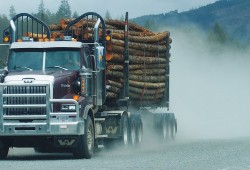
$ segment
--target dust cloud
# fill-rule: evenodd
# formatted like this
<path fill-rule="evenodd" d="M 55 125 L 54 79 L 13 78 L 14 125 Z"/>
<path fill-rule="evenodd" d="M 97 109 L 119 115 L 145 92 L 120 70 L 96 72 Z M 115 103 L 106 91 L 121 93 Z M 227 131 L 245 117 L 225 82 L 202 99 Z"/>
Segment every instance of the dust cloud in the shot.
<path fill-rule="evenodd" d="M 250 50 L 245 50 L 226 47 L 216 47 L 215 43 L 212 47 L 207 40 L 207 35 L 200 30 L 194 27 L 190 27 L 183 29 L 172 29 L 167 28 L 162 30 L 170 30 L 173 41 L 171 45 L 170 82 L 170 111 L 175 113 L 178 125 L 178 130 L 175 142 L 167 142 L 166 145 L 174 145 L 184 141 L 200 139 L 222 139 L 229 138 L 250 137 Z M 148 123 L 153 121 L 144 117 L 143 126 L 144 135 L 142 145 L 138 148 L 131 147 L 131 149 L 125 148 L 121 149 L 120 145 L 107 150 L 112 152 L 100 154 L 116 154 L 125 155 L 135 151 L 141 153 L 160 150 L 165 143 L 157 136 L 152 126 Z"/>
<path fill-rule="evenodd" d="M 170 29 L 172 39 L 173 39 L 171 51 L 171 63 L 170 91 L 171 109 L 176 115 L 178 123 L 178 131 L 177 138 L 182 139 L 190 139 L 199 138 L 203 139 L 212 138 L 250 137 L 250 50 L 242 50 L 228 47 L 218 48 L 211 48 L 211 45 L 207 44 L 207 36 L 194 27 L 185 29 Z"/>

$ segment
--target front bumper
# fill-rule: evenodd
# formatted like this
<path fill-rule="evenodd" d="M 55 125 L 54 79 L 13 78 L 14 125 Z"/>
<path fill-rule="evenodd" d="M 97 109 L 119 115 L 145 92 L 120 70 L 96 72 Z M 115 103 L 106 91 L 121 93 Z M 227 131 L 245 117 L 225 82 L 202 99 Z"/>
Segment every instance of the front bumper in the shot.
<path fill-rule="evenodd" d="M 81 117 L 79 117 L 79 104 L 76 100 L 70 99 L 48 99 L 46 106 L 46 113 L 42 115 L 6 115 L 2 114 L 4 107 L 24 107 L 20 105 L 2 105 L 0 115 L 0 137 L 3 136 L 56 136 L 71 135 L 69 136 L 76 135 L 80 135 L 84 134 L 84 119 Z M 70 103 L 76 105 L 76 112 L 52 112 L 51 108 L 52 108 L 53 103 Z M 29 107 L 33 105 L 25 105 Z"/>
<path fill-rule="evenodd" d="M 14 122 L 16 123 L 10 122 L 5 122 L 2 127 L 3 127 L 2 131 L 0 131 L 0 136 L 45 136 L 70 135 L 79 135 L 84 134 L 84 121 L 79 121 L 75 122 L 71 121 L 73 122 L 51 122 L 48 126 L 47 123 L 26 123 Z"/>
<path fill-rule="evenodd" d="M 84 120 L 79 116 L 80 108 L 79 104 L 76 100 L 72 99 L 52 99 L 52 84 L 47 82 L 43 83 L 18 83 L 0 83 L 0 136 L 39 136 L 66 135 L 79 135 L 84 134 Z M 71 112 L 53 112 L 53 104 L 70 104 L 75 105 L 75 111 Z"/>

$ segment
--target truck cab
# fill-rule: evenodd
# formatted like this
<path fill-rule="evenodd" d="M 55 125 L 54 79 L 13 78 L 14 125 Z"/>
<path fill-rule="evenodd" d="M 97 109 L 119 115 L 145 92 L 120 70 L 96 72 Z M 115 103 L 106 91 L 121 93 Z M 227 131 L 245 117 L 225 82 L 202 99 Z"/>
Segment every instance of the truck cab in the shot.
<path fill-rule="evenodd" d="M 85 43 L 78 41 L 70 36 L 66 35 L 60 38 L 52 39 L 50 30 L 46 24 L 29 14 L 23 13 L 15 16 L 4 33 L 5 39 L 10 41 L 9 55 L 6 70 L 1 70 L 0 97 L 0 159 L 6 158 L 10 147 L 34 147 L 38 150 L 49 149 L 70 152 L 77 158 L 90 158 L 93 153 L 95 136 L 95 132 L 94 128 L 96 120 L 94 115 L 105 100 L 105 86 L 103 80 L 103 65 L 102 60 L 104 53 L 105 42 L 101 44 L 98 40 L 99 35 L 94 36 L 96 41 Z M 37 31 L 28 37 L 20 36 L 25 34 L 20 27 L 20 18 L 22 27 L 27 21 L 27 30 L 24 31 L 28 33 L 28 29 L 35 30 L 33 22 L 37 23 Z M 41 25 L 42 35 L 43 36 L 39 38 L 38 26 Z M 99 25 L 96 23 L 95 29 L 99 32 Z M 98 21 L 103 23 L 103 19 L 99 16 Z M 86 14 L 86 17 L 90 15 L 95 16 L 95 13 Z M 28 26 L 28 21 L 32 22 L 31 26 Z"/>

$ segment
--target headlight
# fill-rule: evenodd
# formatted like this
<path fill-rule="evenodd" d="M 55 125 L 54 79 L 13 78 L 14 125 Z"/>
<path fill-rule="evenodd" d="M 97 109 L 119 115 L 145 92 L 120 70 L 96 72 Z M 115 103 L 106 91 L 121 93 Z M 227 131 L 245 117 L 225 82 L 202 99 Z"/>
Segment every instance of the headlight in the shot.
<path fill-rule="evenodd" d="M 64 104 L 62 105 L 61 106 L 61 111 L 66 112 L 72 112 L 76 111 L 76 107 L 77 106 L 68 104 Z"/>

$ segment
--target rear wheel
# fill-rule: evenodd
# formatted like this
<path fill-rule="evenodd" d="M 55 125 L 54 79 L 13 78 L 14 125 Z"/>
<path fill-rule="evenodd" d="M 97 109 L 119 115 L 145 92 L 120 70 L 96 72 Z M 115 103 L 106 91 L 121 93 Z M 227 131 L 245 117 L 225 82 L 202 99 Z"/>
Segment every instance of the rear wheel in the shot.
<path fill-rule="evenodd" d="M 0 160 L 6 159 L 8 154 L 9 148 L 9 146 L 5 144 L 5 143 L 0 141 Z"/>
<path fill-rule="evenodd" d="M 136 134 L 136 140 L 139 145 L 142 141 L 143 133 L 143 126 L 142 122 L 141 117 L 138 113 L 137 119 L 137 123 Z"/>
<path fill-rule="evenodd" d="M 131 145 L 135 145 L 137 142 L 137 135 L 136 128 L 137 130 L 136 125 L 136 119 L 135 115 L 131 115 L 130 120 L 130 141 Z"/>
<path fill-rule="evenodd" d="M 165 138 L 166 140 L 168 131 L 167 124 L 167 123 L 165 119 L 162 119 L 162 125 L 161 123 L 162 132 L 162 136 L 164 140 Z"/>
<path fill-rule="evenodd" d="M 128 116 L 125 114 L 123 114 L 121 120 L 121 127 L 122 137 L 123 143 L 126 147 L 129 143 L 129 129 Z"/>
<path fill-rule="evenodd" d="M 171 121 L 171 136 L 172 140 L 175 140 L 177 129 L 177 123 L 175 118 L 173 116 L 173 119 Z"/>
<path fill-rule="evenodd" d="M 162 116 L 161 130 L 162 128 L 162 139 L 165 141 L 170 139 L 171 134 L 171 130 L 172 130 L 170 122 L 167 120 L 167 117 L 164 113 Z"/>
<path fill-rule="evenodd" d="M 73 153 L 75 158 L 81 159 L 82 158 L 90 159 L 92 157 L 94 148 L 94 132 L 93 123 L 90 117 L 91 116 L 88 116 L 85 122 L 85 126 L 84 133 L 85 131 L 84 135 L 80 135 L 79 138 L 77 145 L 77 147 L 75 148 Z"/>

